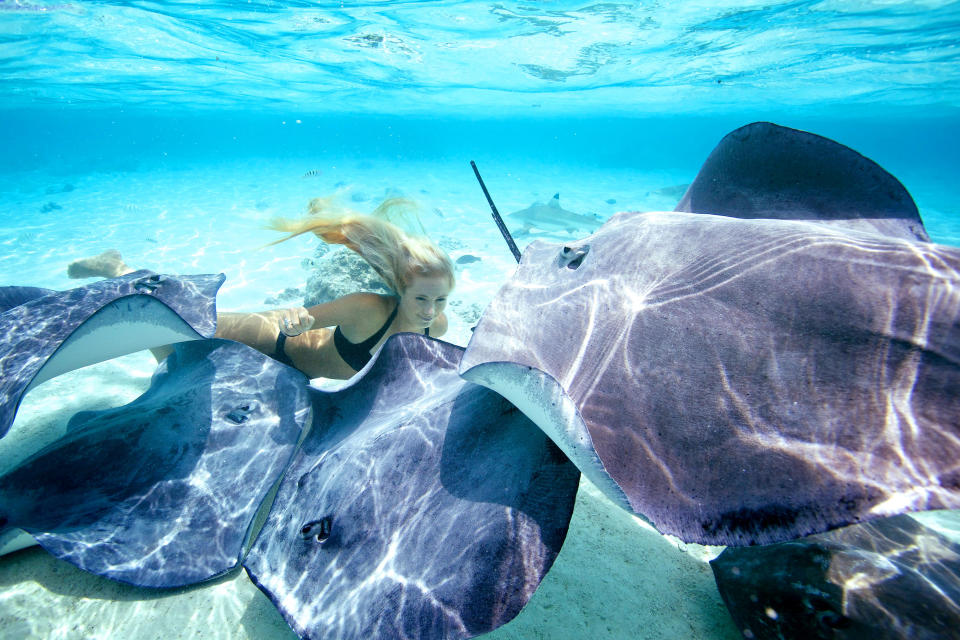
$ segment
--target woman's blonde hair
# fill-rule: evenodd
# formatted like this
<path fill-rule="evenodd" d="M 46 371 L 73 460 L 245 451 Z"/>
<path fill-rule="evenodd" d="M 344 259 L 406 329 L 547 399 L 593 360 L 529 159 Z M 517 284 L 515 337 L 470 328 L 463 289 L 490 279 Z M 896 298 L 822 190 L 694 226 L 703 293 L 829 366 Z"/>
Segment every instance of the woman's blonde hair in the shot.
<path fill-rule="evenodd" d="M 308 217 L 292 220 L 277 217 L 268 224 L 269 228 L 289 233 L 286 237 L 271 243 L 276 244 L 311 231 L 327 243 L 344 245 L 361 256 L 396 294 L 402 293 L 416 276 L 433 276 L 446 277 L 452 290 L 455 283 L 453 266 L 449 256 L 426 236 L 416 214 L 417 205 L 412 201 L 402 198 L 391 198 L 384 201 L 369 215 L 359 214 L 337 204 L 335 197 L 311 199 L 308 208 Z M 421 233 L 409 233 L 390 220 L 401 222 L 409 228 L 415 224 Z"/>

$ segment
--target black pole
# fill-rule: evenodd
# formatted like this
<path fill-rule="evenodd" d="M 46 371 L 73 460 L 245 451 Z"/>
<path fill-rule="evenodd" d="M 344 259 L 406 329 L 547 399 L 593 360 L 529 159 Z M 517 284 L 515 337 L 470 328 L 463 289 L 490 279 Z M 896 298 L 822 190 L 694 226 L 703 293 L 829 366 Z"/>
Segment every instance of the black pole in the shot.
<path fill-rule="evenodd" d="M 474 161 L 470 160 L 470 164 L 491 208 L 493 217 L 500 231 L 508 245 L 518 264 L 521 259 L 521 254 L 510 233 L 503 221 L 482 179 Z"/>

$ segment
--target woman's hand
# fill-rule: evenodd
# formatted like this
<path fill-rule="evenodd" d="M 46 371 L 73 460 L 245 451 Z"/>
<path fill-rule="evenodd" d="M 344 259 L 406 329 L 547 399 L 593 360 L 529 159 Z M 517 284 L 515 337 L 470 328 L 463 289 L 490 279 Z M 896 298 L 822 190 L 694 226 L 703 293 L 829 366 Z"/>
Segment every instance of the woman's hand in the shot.
<path fill-rule="evenodd" d="M 280 331 L 289 337 L 294 337 L 310 329 L 314 323 L 314 319 L 309 313 L 305 307 L 295 307 L 297 308 L 285 309 L 279 312 L 278 326 Z"/>

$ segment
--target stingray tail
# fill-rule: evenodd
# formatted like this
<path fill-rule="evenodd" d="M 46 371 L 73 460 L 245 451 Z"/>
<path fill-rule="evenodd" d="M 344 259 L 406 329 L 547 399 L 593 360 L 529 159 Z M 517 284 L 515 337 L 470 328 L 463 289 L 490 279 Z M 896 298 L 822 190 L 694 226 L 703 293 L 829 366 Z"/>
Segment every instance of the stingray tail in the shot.
<path fill-rule="evenodd" d="M 505 225 L 480 175 L 475 162 L 471 160 L 470 163 L 473 170 L 492 211 L 492 215 L 499 229 L 516 260 L 519 263 L 521 259 L 521 254 L 509 231 Z"/>

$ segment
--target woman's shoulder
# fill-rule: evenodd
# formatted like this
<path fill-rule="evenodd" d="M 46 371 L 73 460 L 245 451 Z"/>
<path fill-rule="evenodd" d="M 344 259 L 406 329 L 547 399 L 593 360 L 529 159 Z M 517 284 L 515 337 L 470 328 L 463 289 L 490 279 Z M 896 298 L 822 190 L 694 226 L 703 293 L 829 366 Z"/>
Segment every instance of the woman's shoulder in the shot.
<path fill-rule="evenodd" d="M 373 293 L 362 292 L 345 295 L 332 301 L 310 307 L 308 310 L 315 320 L 317 327 L 341 326 L 342 330 L 351 337 L 366 331 L 369 326 L 375 325 L 379 327 L 389 315 L 396 303 L 391 301 L 391 297 Z"/>
<path fill-rule="evenodd" d="M 390 315 L 397 306 L 397 297 L 377 293 L 360 292 L 362 293 L 352 293 L 340 299 L 348 303 L 355 323 L 365 329 L 365 325 L 375 325 L 379 327 Z"/>
<path fill-rule="evenodd" d="M 350 307 L 351 327 L 356 335 L 364 335 L 375 332 L 387 319 L 397 306 L 397 299 L 393 296 L 367 292 L 360 292 L 344 296 L 341 300 L 346 300 Z"/>
<path fill-rule="evenodd" d="M 430 337 L 441 337 L 447 332 L 448 326 L 448 321 L 445 312 L 440 312 L 430 327 Z"/>
<path fill-rule="evenodd" d="M 384 310 L 388 315 L 397 304 L 397 298 L 394 296 L 368 292 L 358 292 L 344 296 L 340 299 L 350 306 L 358 310 L 373 311 Z"/>

